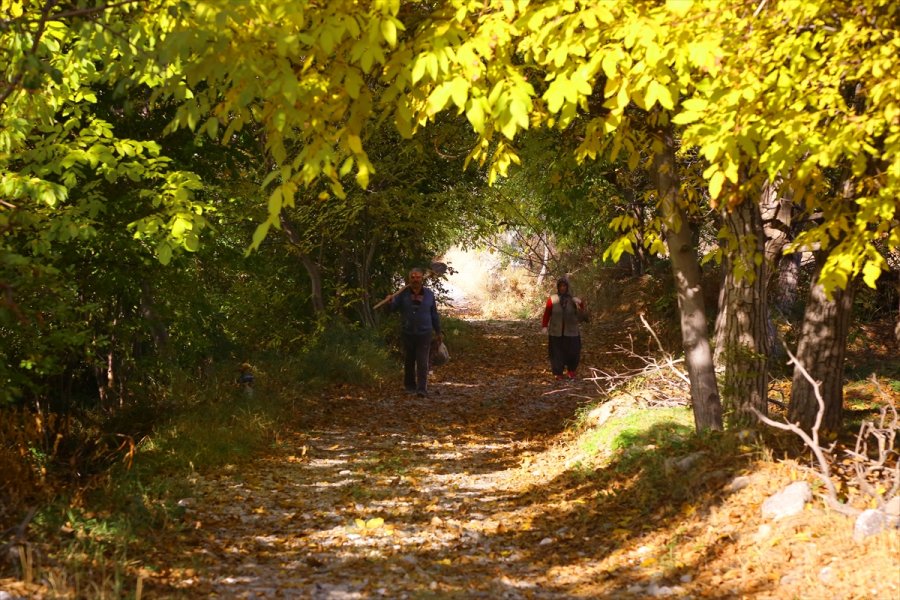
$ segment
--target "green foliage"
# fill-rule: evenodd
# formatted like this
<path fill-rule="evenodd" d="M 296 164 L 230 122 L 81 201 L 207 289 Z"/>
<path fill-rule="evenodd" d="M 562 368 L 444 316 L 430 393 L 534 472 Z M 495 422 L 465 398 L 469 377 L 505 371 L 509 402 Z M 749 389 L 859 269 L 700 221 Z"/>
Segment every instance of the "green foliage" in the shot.
<path fill-rule="evenodd" d="M 638 498 L 645 514 L 658 514 L 678 510 L 681 503 L 690 500 L 707 487 L 710 473 L 723 477 L 740 469 L 752 456 L 744 450 L 737 437 L 716 432 L 694 433 L 692 411 L 687 408 L 645 409 L 633 407 L 615 415 L 599 428 L 585 430 L 580 436 L 581 453 L 585 456 L 574 475 L 580 479 L 588 479 L 601 490 L 597 501 L 619 506 L 620 494 L 627 494 L 633 503 Z M 680 470 L 676 463 L 690 456 L 695 465 L 689 469 Z"/>
<path fill-rule="evenodd" d="M 638 442 L 652 443 L 656 447 L 666 446 L 675 449 L 683 449 L 686 440 L 691 434 L 693 422 L 691 410 L 683 408 L 644 410 L 637 409 L 630 410 L 623 416 L 612 421 L 602 427 L 582 436 L 581 442 L 583 451 L 592 456 L 597 454 L 606 455 L 626 454 L 630 456 L 639 452 Z"/>
<path fill-rule="evenodd" d="M 297 377 L 307 385 L 319 386 L 329 383 L 349 383 L 365 385 L 383 381 L 388 374 L 396 370 L 396 361 L 391 358 L 378 334 L 377 330 L 366 329 L 347 323 L 332 323 L 293 363 L 292 368 L 297 369 Z"/>

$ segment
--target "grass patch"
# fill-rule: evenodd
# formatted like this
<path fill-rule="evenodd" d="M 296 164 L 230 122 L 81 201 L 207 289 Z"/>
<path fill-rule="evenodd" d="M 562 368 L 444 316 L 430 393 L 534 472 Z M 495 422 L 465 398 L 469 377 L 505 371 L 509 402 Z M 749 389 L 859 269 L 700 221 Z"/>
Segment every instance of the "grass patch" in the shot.
<path fill-rule="evenodd" d="M 381 381 L 396 368 L 396 361 L 385 344 L 383 333 L 374 329 L 367 329 L 347 323 L 335 322 L 324 332 L 317 336 L 314 342 L 296 357 L 272 361 L 280 372 L 271 380 L 283 383 L 294 382 L 299 385 L 319 388 L 335 383 L 351 382 L 365 385 Z"/>
<path fill-rule="evenodd" d="M 601 427 L 589 430 L 582 434 L 580 443 L 582 451 L 589 456 L 608 459 L 640 453 L 648 448 L 676 451 L 685 446 L 687 441 L 693 434 L 693 416 L 689 408 L 676 407 L 655 409 L 634 409 L 617 418 L 611 419 Z"/>
<path fill-rule="evenodd" d="M 633 408 L 615 414 L 601 426 L 585 428 L 579 437 L 580 454 L 586 458 L 569 473 L 575 480 L 585 482 L 600 491 L 601 504 L 609 503 L 611 508 L 625 502 L 643 514 L 665 511 L 699 496 L 712 480 L 725 480 L 762 455 L 762 449 L 745 446 L 738 436 L 728 432 L 695 433 L 692 411 L 688 408 Z M 645 499 L 635 503 L 636 498 Z"/>
<path fill-rule="evenodd" d="M 464 353 L 468 353 L 477 350 L 477 345 L 483 342 L 480 338 L 475 337 L 473 326 L 467 321 L 452 317 L 446 317 L 442 316 L 441 320 L 442 330 L 448 350 L 452 359 L 455 352 Z"/>

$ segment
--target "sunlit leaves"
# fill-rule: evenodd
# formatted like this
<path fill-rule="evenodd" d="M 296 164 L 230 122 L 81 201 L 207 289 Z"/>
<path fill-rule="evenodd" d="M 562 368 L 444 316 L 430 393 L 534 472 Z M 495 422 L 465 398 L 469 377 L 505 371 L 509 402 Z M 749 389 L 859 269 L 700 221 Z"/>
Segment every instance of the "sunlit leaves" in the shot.
<path fill-rule="evenodd" d="M 369 532 L 383 528 L 385 525 L 384 519 L 380 517 L 366 519 L 358 518 L 354 519 L 354 523 L 357 529 L 365 532 Z"/>
<path fill-rule="evenodd" d="M 762 3 L 755 10 L 743 3 L 673 0 L 657 4 L 553 2 L 438 3 L 401 12 L 399 2 L 334 2 L 303 7 L 263 0 L 238 3 L 213 0 L 188 13 L 135 14 L 128 34 L 153 50 L 137 57 L 102 28 L 92 28 L 80 51 L 119 56 L 110 72 L 130 75 L 180 104 L 172 128 L 191 128 L 226 143 L 248 127 L 257 127 L 279 178 L 265 183 L 270 225 L 277 221 L 275 189 L 288 184 L 343 199 L 349 181 L 368 187 L 374 170 L 366 155 L 367 125 L 386 112 L 407 138 L 448 110 L 463 115 L 479 138 L 469 153 L 470 162 L 489 165 L 492 182 L 519 159 L 514 146 L 520 133 L 536 126 L 579 129 L 578 159 L 624 156 L 631 168 L 641 166 L 649 149 L 630 132 L 654 121 L 678 124 L 682 148 L 699 150 L 709 199 L 731 202 L 766 178 L 784 177 L 811 210 L 826 199 L 819 184 L 827 170 L 846 166 L 861 184 L 859 214 L 829 224 L 830 237 L 842 232 L 867 244 L 889 233 L 880 225 L 893 218 L 891 203 L 900 180 L 900 84 L 895 76 L 900 48 L 895 23 L 897 9 L 887 0 L 870 0 L 866 15 L 843 2 Z M 53 23 L 39 46 L 41 55 L 60 60 L 20 62 L 53 94 L 11 97 L 16 113 L 0 129 L 0 147 L 13 149 L 24 144 L 24 122 L 54 123 L 54 114 L 65 101 L 94 102 L 91 88 L 80 83 L 99 76 L 93 61 L 63 61 L 61 40 L 71 39 L 64 24 Z M 68 160 L 84 160 L 110 177 L 142 178 L 138 167 L 110 169 L 112 155 L 101 145 L 70 154 Z M 21 55 L 33 46 L 27 34 L 13 38 Z M 707 196 L 699 193 L 690 198 L 695 205 Z"/>

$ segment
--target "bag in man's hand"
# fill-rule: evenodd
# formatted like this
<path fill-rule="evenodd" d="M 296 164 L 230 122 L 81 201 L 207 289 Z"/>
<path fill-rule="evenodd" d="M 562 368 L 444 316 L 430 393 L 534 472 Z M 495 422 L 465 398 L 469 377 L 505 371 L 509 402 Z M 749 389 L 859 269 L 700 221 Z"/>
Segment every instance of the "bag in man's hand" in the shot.
<path fill-rule="evenodd" d="M 430 357 L 429 357 L 431 366 L 441 366 L 449 362 L 450 358 L 449 352 L 446 345 L 443 340 L 443 337 L 437 337 L 432 340 L 430 348 Z"/>

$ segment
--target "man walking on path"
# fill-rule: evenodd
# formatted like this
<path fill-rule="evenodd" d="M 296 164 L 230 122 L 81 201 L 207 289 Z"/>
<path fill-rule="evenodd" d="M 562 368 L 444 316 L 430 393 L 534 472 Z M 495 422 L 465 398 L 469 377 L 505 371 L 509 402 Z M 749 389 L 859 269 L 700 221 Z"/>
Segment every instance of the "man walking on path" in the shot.
<path fill-rule="evenodd" d="M 409 392 L 414 392 L 420 397 L 427 397 L 427 381 L 429 366 L 429 354 L 432 335 L 441 336 L 440 322 L 433 291 L 423 286 L 424 270 L 414 267 L 409 273 L 409 285 L 397 294 L 389 295 L 385 300 L 390 300 L 389 311 L 400 311 L 402 322 L 402 336 L 404 348 L 404 387 Z"/>
<path fill-rule="evenodd" d="M 542 320 L 542 333 L 549 334 L 548 348 L 552 373 L 558 381 L 565 378 L 574 379 L 580 360 L 581 347 L 580 322 L 586 318 L 584 302 L 570 294 L 568 279 L 564 277 L 557 280 L 557 293 L 550 296 L 547 300 Z"/>

